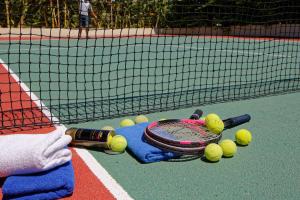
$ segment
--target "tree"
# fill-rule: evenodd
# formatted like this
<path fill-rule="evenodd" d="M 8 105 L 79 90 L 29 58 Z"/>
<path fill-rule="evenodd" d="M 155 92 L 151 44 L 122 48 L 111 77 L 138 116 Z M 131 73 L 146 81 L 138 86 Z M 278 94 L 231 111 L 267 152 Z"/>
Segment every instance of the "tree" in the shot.
<path fill-rule="evenodd" d="M 21 3 L 20 8 L 21 6 L 21 15 L 19 23 L 19 26 L 23 27 L 22 26 L 24 25 L 26 16 L 28 9 L 28 0 L 22 0 Z"/>
<path fill-rule="evenodd" d="M 11 26 L 10 19 L 10 1 L 9 0 L 5 0 L 5 6 L 6 10 L 5 8 L 6 12 L 6 23 L 7 27 L 10 27 Z"/>

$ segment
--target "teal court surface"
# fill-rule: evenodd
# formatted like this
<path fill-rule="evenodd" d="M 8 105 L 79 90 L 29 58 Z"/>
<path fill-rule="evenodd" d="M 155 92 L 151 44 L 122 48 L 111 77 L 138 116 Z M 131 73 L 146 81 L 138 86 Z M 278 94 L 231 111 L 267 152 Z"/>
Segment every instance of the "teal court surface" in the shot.
<path fill-rule="evenodd" d="M 242 127 L 248 129 L 252 132 L 253 140 L 247 147 L 238 146 L 237 154 L 232 158 L 223 158 L 217 163 L 209 163 L 199 159 L 181 162 L 177 161 L 166 161 L 148 164 L 140 164 L 129 152 L 119 155 L 107 155 L 101 152 L 95 151 L 89 151 L 134 199 L 230 199 L 297 199 L 300 194 L 298 187 L 300 183 L 299 171 L 300 161 L 299 157 L 300 147 L 299 127 L 300 123 L 298 116 L 299 111 L 300 93 L 289 94 L 242 101 L 216 104 L 201 107 L 205 113 L 217 113 L 224 118 L 246 113 L 250 113 L 252 120 L 248 123 L 224 132 L 223 139 L 234 139 L 234 132 Z M 197 107 L 153 114 L 147 115 L 150 120 L 157 120 L 161 118 L 179 118 L 183 116 L 189 116 Z M 111 120 L 101 120 L 87 123 L 67 125 L 71 127 L 99 128 L 108 125 L 119 127 L 119 122 L 124 118 L 119 118 Z"/>

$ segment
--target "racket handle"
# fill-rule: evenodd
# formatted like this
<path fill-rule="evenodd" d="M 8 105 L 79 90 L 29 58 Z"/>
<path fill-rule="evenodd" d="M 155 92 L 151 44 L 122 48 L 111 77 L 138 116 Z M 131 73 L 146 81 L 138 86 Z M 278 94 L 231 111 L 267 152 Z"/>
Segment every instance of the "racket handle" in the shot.
<path fill-rule="evenodd" d="M 224 127 L 227 129 L 229 129 L 248 122 L 252 119 L 251 118 L 249 114 L 244 114 L 246 115 L 242 115 L 237 117 L 230 118 L 223 120 L 224 124 Z"/>
<path fill-rule="evenodd" d="M 203 111 L 199 109 L 196 109 L 192 115 L 191 114 L 190 119 L 196 120 L 201 119 L 199 118 L 203 115 Z"/>

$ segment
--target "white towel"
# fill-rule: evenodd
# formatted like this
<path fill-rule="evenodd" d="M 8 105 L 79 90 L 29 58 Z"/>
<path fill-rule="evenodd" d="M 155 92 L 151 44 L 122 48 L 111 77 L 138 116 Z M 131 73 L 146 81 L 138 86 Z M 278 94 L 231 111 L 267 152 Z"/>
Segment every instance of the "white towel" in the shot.
<path fill-rule="evenodd" d="M 65 147 L 71 142 L 71 136 L 65 135 L 62 129 L 56 129 L 56 130 L 47 134 L 30 134 L 8 135 L 4 135 L 0 136 L 0 177 L 5 177 L 10 175 L 23 174 L 27 174 L 39 172 L 48 170 L 61 165 L 71 160 L 72 155 L 70 150 Z"/>

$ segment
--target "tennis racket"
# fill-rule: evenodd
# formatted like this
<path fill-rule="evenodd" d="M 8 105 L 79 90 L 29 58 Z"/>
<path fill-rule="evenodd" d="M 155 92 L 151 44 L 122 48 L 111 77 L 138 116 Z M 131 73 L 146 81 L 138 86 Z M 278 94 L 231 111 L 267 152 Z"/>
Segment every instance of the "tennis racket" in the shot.
<path fill-rule="evenodd" d="M 203 115 L 203 111 L 199 109 L 196 109 L 192 115 L 191 114 L 190 119 L 199 120 L 202 115 Z"/>
<path fill-rule="evenodd" d="M 180 155 L 197 155 L 201 154 L 206 146 L 211 143 L 217 143 L 221 138 L 223 134 L 216 134 L 209 131 L 205 126 L 205 120 L 181 119 L 168 119 L 170 120 L 165 120 L 154 122 L 147 126 L 144 132 L 144 138 L 148 143 L 161 149 L 167 151 L 176 153 Z M 223 120 L 224 126 L 224 130 L 227 129 L 232 128 L 250 121 L 251 117 L 247 114 L 236 117 L 230 118 Z"/>

